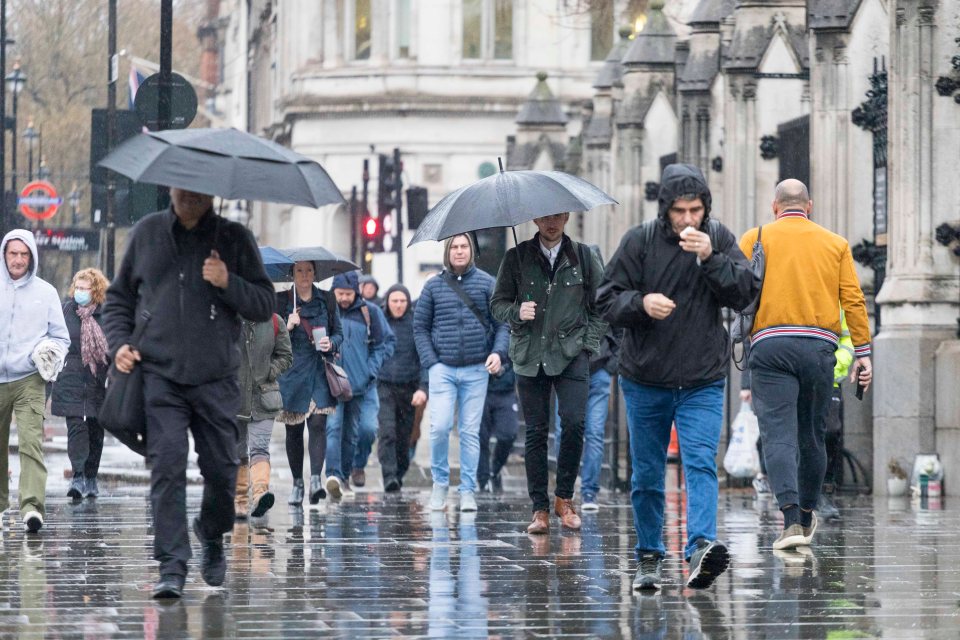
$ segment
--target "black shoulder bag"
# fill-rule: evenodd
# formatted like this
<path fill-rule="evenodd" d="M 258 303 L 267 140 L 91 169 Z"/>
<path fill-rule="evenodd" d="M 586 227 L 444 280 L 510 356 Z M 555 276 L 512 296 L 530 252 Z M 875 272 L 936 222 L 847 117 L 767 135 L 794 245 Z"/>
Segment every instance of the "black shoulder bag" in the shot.
<path fill-rule="evenodd" d="M 446 273 L 443 278 L 448 285 L 458 296 L 472 313 L 473 313 L 484 328 L 488 337 L 493 331 L 491 324 L 487 318 L 482 314 L 473 301 L 461 286 L 460 282 L 455 279 L 452 274 Z"/>
<path fill-rule="evenodd" d="M 111 365 L 108 375 L 106 390 L 103 402 L 98 412 L 98 420 L 101 426 L 134 452 L 146 457 L 146 442 L 147 436 L 144 393 L 143 368 L 142 363 L 136 364 L 130 373 L 123 373 L 118 370 L 115 362 Z M 152 315 L 147 310 L 142 310 L 140 320 L 128 343 L 132 349 L 137 349 Z"/>
<path fill-rule="evenodd" d="M 765 252 L 761 241 L 762 233 L 762 224 L 758 230 L 757 240 L 753 243 L 750 271 L 759 277 L 761 282 L 761 287 L 754 300 L 734 316 L 730 330 L 731 340 L 734 348 L 733 359 L 735 366 L 742 371 L 741 365 L 745 362 L 749 344 L 748 340 L 752 332 L 756 313 L 759 307 L 765 273 Z M 743 353 L 737 358 L 735 348 L 737 344 L 743 344 Z"/>

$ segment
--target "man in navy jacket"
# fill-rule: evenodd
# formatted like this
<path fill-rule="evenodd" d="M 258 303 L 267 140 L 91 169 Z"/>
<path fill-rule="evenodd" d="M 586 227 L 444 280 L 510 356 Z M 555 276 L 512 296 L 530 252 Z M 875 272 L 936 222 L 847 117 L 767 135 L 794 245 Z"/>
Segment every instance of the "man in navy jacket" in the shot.
<path fill-rule="evenodd" d="M 455 410 L 459 416 L 460 454 L 460 511 L 476 511 L 477 471 L 479 460 L 479 433 L 489 374 L 497 374 L 508 352 L 508 326 L 494 319 L 489 308 L 495 278 L 475 266 L 475 247 L 470 235 L 458 235 L 446 240 L 444 246 L 444 272 L 427 282 L 416 307 L 414 318 L 414 335 L 421 364 L 429 373 L 431 459 L 433 484 L 430 506 L 435 511 L 444 510 L 449 480 L 448 446 Z"/>

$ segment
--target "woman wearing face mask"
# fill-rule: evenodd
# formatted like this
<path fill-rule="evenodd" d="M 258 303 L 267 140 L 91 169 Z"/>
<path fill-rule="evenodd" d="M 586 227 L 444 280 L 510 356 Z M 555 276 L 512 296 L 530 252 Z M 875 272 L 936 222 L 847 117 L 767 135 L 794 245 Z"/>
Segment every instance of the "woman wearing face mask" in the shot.
<path fill-rule="evenodd" d="M 98 497 L 97 477 L 102 452 L 104 433 L 96 418 L 103 400 L 109 360 L 107 342 L 100 324 L 100 312 L 109 283 L 101 271 L 91 268 L 80 270 L 74 277 L 70 290 L 70 297 L 63 305 L 63 311 L 71 342 L 64 366 L 53 386 L 51 413 L 66 418 L 68 433 L 68 452 L 73 472 L 72 480 L 67 495 L 75 500 Z"/>

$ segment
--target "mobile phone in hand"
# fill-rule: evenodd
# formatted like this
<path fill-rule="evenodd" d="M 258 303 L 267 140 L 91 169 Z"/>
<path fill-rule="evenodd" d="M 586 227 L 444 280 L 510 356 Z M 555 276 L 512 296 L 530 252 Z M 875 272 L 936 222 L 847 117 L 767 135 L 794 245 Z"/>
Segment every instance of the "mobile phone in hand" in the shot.
<path fill-rule="evenodd" d="M 856 374 L 857 387 L 855 395 L 857 399 L 861 401 L 863 400 L 864 390 L 865 389 L 860 379 L 860 374 L 865 367 L 858 365 L 855 372 Z"/>

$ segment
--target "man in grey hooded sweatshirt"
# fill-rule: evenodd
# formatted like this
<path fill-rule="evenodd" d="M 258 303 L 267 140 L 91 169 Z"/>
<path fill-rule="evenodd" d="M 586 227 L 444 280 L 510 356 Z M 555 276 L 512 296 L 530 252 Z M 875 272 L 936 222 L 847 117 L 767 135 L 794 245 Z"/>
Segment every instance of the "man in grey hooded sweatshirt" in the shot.
<path fill-rule="evenodd" d="M 20 512 L 25 530 L 35 534 L 43 525 L 47 473 L 42 451 L 45 384 L 31 355 L 41 341 L 50 340 L 67 350 L 70 341 L 58 293 L 54 287 L 36 275 L 39 260 L 34 235 L 28 230 L 14 229 L 4 236 L 0 249 L 4 257 L 4 268 L 0 277 L 0 405 L 0 508 L 5 512 L 9 504 L 8 458 L 11 417 L 16 413 L 21 471 L 19 481 Z"/>

